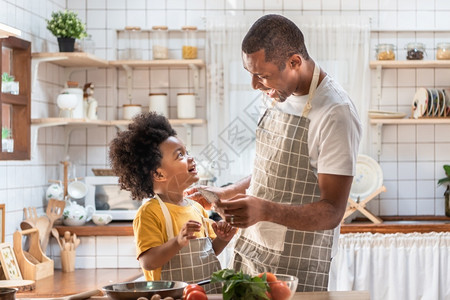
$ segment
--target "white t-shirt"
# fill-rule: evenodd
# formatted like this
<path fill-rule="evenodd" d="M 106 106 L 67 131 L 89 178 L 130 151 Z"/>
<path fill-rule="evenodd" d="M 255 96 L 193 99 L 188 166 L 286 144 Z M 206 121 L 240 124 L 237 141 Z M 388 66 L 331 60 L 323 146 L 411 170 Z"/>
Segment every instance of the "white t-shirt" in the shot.
<path fill-rule="evenodd" d="M 311 109 L 307 117 L 310 121 L 308 136 L 308 142 L 310 161 L 316 175 L 319 173 L 349 176 L 354 176 L 356 167 L 356 162 L 362 131 L 362 126 L 355 106 L 343 88 L 327 74 L 316 90 L 314 96 L 311 100 Z M 301 116 L 305 105 L 308 99 L 308 95 L 303 96 L 291 96 L 281 103 L 277 102 L 274 108 L 285 113 Z M 337 252 L 340 229 L 340 225 L 334 229 L 333 243 L 331 257 L 335 256 Z"/>
<path fill-rule="evenodd" d="M 308 144 L 311 163 L 315 173 L 329 174 L 351 176 L 355 174 L 356 161 L 362 130 L 361 123 L 355 106 L 343 88 L 328 75 L 327 75 L 316 89 L 314 96 L 311 101 L 312 108 L 307 117 L 310 121 L 308 136 Z M 305 105 L 308 99 L 308 95 L 302 96 L 295 96 L 291 95 L 282 103 L 277 102 L 274 108 L 285 113 L 301 116 Z"/>

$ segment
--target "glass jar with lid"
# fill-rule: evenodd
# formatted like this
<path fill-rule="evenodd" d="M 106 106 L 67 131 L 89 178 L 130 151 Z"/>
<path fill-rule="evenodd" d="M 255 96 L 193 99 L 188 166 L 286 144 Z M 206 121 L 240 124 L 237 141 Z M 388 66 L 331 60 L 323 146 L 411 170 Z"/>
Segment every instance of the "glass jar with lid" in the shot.
<path fill-rule="evenodd" d="M 136 26 L 129 26 L 125 27 L 125 32 L 126 40 L 128 41 L 127 45 L 128 53 L 127 58 L 131 60 L 138 60 L 142 59 L 141 30 L 141 28 Z"/>
<path fill-rule="evenodd" d="M 169 57 L 168 42 L 168 27 L 166 26 L 153 26 L 152 29 L 152 47 L 153 59 L 168 59 Z"/>
<path fill-rule="evenodd" d="M 88 34 L 82 41 L 82 51 L 88 53 L 95 55 L 95 43 L 92 39 L 92 35 Z"/>
<path fill-rule="evenodd" d="M 406 45 L 407 53 L 407 60 L 422 60 L 424 57 L 425 50 L 425 46 L 423 43 L 415 42 L 411 42 L 413 43 L 409 43 Z"/>
<path fill-rule="evenodd" d="M 450 58 L 450 43 L 444 42 L 440 43 L 438 43 L 437 46 L 436 59 L 441 60 L 449 60 Z"/>
<path fill-rule="evenodd" d="M 197 40 L 197 27 L 195 26 L 184 26 L 182 27 L 183 35 L 182 57 L 184 59 L 196 59 L 198 55 Z"/>
<path fill-rule="evenodd" d="M 378 44 L 376 47 L 376 56 L 377 60 L 395 60 L 395 54 L 394 49 L 395 51 L 395 46 L 392 44 Z"/>

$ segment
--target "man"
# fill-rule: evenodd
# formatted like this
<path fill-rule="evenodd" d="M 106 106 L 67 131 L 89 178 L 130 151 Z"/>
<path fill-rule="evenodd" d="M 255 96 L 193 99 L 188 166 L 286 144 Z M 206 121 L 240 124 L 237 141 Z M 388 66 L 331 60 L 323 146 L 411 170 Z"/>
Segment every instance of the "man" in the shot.
<path fill-rule="evenodd" d="M 216 207 L 224 210 L 226 220 L 235 226 L 242 228 L 235 245 L 233 267 L 246 273 L 255 274 L 265 271 L 296 276 L 300 279 L 297 291 L 318 291 L 327 289 L 330 264 L 334 253 L 332 249 L 337 243 L 340 222 L 344 214 L 354 173 L 361 132 L 361 126 L 356 109 L 346 92 L 309 57 L 301 30 L 292 22 L 281 15 L 265 15 L 255 22 L 242 42 L 242 56 L 244 68 L 252 75 L 252 88 L 261 90 L 273 99 L 272 106 L 265 111 L 259 122 L 256 134 L 256 156 L 252 175 L 230 186 L 212 189 L 223 199 Z"/>

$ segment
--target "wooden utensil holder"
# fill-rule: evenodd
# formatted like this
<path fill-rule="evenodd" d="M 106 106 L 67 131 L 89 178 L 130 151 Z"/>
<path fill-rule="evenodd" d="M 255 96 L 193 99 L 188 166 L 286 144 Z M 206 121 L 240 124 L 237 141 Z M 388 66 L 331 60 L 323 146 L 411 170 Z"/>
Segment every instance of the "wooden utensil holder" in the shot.
<path fill-rule="evenodd" d="M 75 263 L 76 251 L 74 250 L 61 250 L 61 259 L 62 271 L 65 272 L 73 272 L 75 269 Z"/>
<path fill-rule="evenodd" d="M 22 231 L 16 231 L 13 236 L 13 247 L 23 278 L 29 280 L 37 280 L 54 275 L 54 262 L 44 254 L 41 248 L 39 240 L 39 232 L 37 228 L 33 228 Z M 23 248 L 23 235 L 29 235 L 29 249 L 27 253 Z"/>

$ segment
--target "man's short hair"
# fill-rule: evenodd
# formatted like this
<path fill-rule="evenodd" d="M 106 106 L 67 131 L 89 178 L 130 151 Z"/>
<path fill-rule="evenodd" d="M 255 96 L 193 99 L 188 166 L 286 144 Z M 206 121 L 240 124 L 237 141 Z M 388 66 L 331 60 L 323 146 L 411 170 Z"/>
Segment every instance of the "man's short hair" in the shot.
<path fill-rule="evenodd" d="M 265 52 L 265 61 L 275 63 L 281 71 L 285 66 L 286 60 L 295 54 L 301 55 L 305 60 L 309 60 L 309 56 L 304 41 L 304 37 L 300 29 L 290 20 L 281 15 L 269 14 L 258 19 L 252 26 L 244 38 L 242 44 L 242 51 L 247 54 L 251 54 L 263 49 Z"/>

